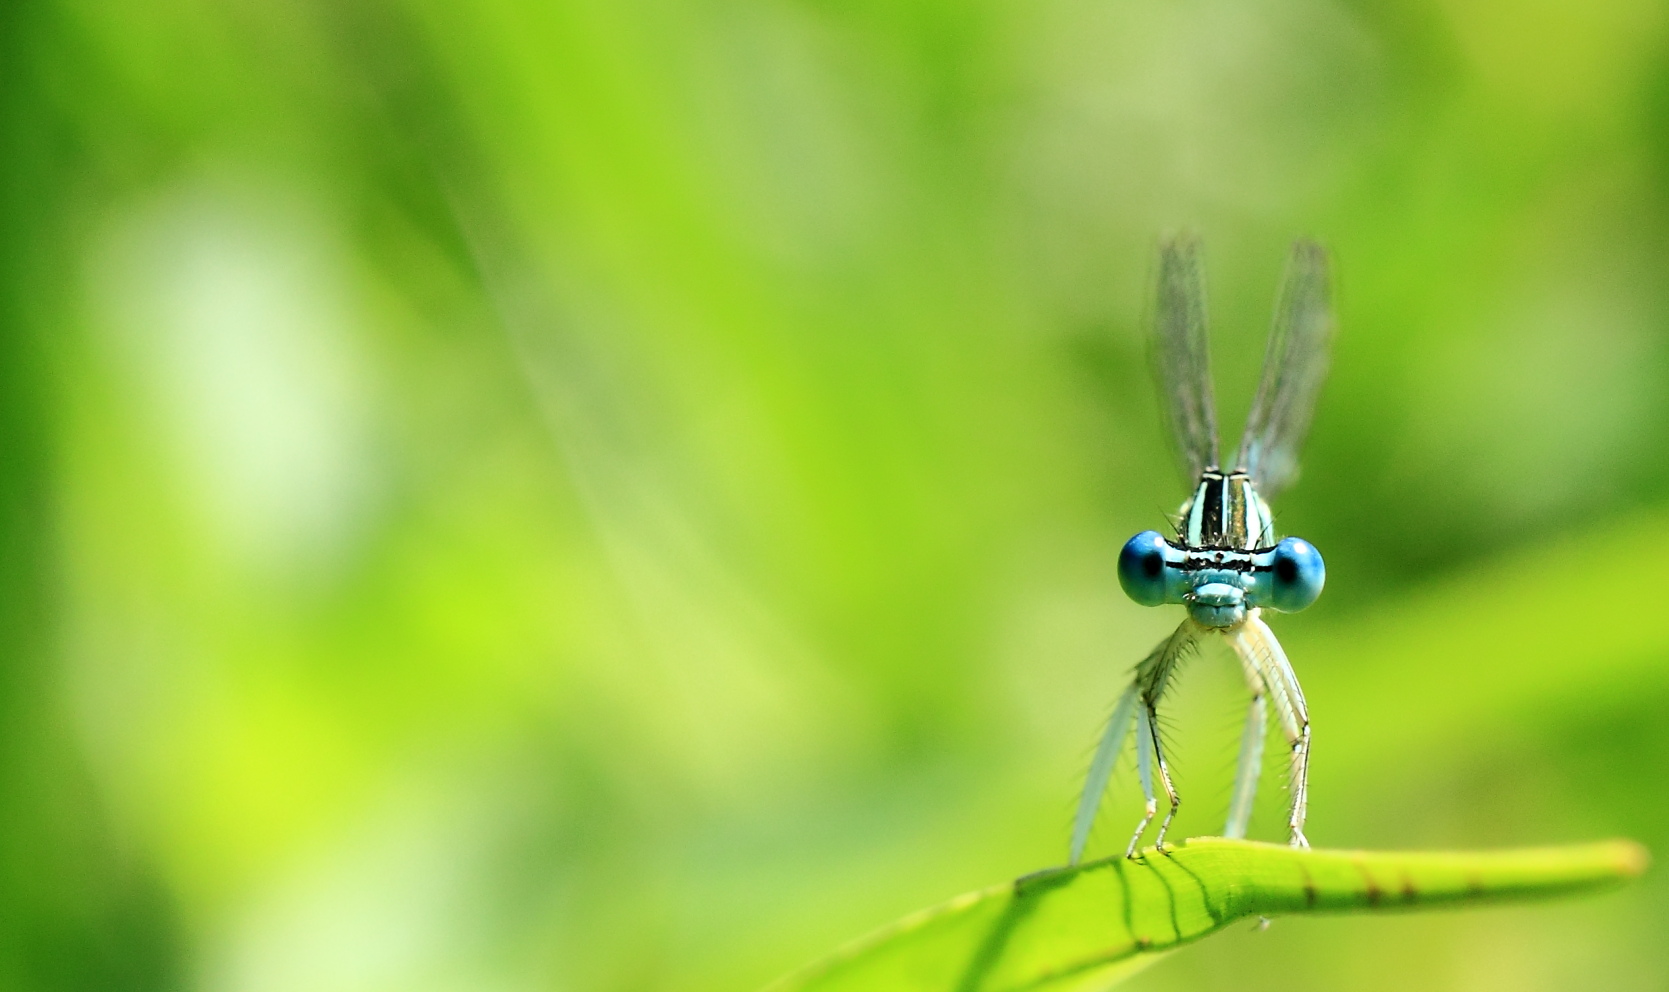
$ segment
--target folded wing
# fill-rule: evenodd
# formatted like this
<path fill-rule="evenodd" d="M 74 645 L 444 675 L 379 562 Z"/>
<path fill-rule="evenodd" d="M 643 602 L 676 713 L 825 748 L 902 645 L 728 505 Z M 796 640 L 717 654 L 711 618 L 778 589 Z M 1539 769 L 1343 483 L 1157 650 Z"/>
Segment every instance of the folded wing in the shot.
<path fill-rule="evenodd" d="M 1162 405 L 1189 488 L 1194 486 L 1205 468 L 1219 466 L 1218 440 L 1211 379 L 1202 263 L 1198 242 L 1189 235 L 1168 240 L 1161 244 L 1152 357 L 1162 396 Z"/>
<path fill-rule="evenodd" d="M 1314 241 L 1299 241 L 1293 248 L 1278 302 L 1259 386 L 1234 466 L 1249 472 L 1261 497 L 1271 501 L 1298 476 L 1298 457 L 1328 365 L 1334 327 L 1329 256 L 1324 248 Z"/>

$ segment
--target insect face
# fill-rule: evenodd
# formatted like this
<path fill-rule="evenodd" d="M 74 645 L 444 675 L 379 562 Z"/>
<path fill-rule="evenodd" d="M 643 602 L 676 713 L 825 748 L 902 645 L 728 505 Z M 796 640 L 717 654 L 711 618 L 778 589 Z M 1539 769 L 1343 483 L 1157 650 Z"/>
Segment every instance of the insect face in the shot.
<path fill-rule="evenodd" d="M 1285 538 L 1272 548 L 1244 551 L 1179 547 L 1155 531 L 1144 531 L 1130 539 L 1121 552 L 1117 569 L 1121 585 L 1134 602 L 1148 606 L 1171 604 L 1185 605 L 1197 624 L 1221 630 L 1239 625 L 1251 609 L 1267 607 L 1282 612 L 1298 612 L 1316 601 L 1325 583 L 1325 567 L 1320 553 L 1308 542 L 1296 537 Z"/>

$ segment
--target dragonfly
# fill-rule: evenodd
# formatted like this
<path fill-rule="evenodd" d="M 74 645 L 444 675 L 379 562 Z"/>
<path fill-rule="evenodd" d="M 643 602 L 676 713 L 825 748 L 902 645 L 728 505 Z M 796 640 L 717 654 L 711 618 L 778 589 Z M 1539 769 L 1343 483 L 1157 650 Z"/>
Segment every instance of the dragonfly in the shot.
<path fill-rule="evenodd" d="M 1155 840 L 1160 846 L 1181 804 L 1158 728 L 1158 707 L 1179 666 L 1210 636 L 1222 636 L 1238 659 L 1251 694 L 1223 836 L 1244 838 L 1255 798 L 1271 708 L 1290 752 L 1289 841 L 1293 847 L 1309 847 L 1304 833 L 1311 734 L 1307 705 L 1295 672 L 1263 614 L 1296 612 L 1313 604 L 1325 584 L 1325 565 L 1317 548 L 1299 537 L 1277 538 L 1270 502 L 1298 477 L 1298 456 L 1327 368 L 1334 329 L 1329 256 L 1319 243 L 1302 239 L 1293 246 L 1281 288 L 1258 387 L 1238 449 L 1226 466 L 1220 457 L 1210 369 L 1203 271 L 1199 242 L 1185 235 L 1160 245 L 1152 354 L 1168 426 L 1193 492 L 1180 509 L 1173 539 L 1151 529 L 1131 537 L 1119 554 L 1117 573 L 1123 590 L 1141 606 L 1183 605 L 1188 613 L 1178 628 L 1134 668 L 1096 749 L 1074 821 L 1069 863 L 1079 863 L 1112 773 L 1134 731 L 1137 768 L 1146 808 L 1124 854 L 1131 858 L 1158 812 L 1154 773 L 1169 805 Z"/>

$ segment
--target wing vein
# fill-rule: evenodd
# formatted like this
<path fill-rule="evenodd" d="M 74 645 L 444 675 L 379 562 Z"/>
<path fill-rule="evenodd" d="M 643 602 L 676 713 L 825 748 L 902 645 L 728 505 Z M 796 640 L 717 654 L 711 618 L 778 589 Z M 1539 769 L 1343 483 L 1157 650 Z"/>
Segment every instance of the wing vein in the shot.
<path fill-rule="evenodd" d="M 1163 396 L 1163 410 L 1189 487 L 1193 486 L 1204 469 L 1219 465 L 1218 439 L 1210 369 L 1203 269 L 1198 241 L 1188 235 L 1161 243 L 1153 341 L 1153 363 Z"/>
<path fill-rule="evenodd" d="M 1271 500 L 1298 477 L 1298 452 L 1307 433 L 1319 392 L 1327 371 L 1334 327 L 1329 256 L 1317 242 L 1302 240 L 1294 245 L 1278 301 L 1259 385 L 1236 458 L 1236 467 L 1249 473 L 1262 499 Z"/>

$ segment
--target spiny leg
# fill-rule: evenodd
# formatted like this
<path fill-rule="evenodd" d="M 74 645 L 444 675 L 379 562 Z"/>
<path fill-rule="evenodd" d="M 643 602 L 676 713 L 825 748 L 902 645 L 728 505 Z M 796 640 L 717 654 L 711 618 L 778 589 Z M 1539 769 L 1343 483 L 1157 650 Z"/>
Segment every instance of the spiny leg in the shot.
<path fill-rule="evenodd" d="M 1255 691 L 1249 707 L 1241 744 L 1224 836 L 1231 838 L 1244 838 L 1253 808 L 1262 761 L 1264 743 L 1267 730 L 1267 701 L 1260 685 Z"/>
<path fill-rule="evenodd" d="M 1137 722 L 1137 765 L 1147 803 L 1145 818 L 1133 836 L 1125 854 L 1132 856 L 1143 832 L 1157 812 L 1152 781 L 1152 758 L 1153 736 L 1149 726 L 1149 706 L 1162 696 L 1176 667 L 1195 645 L 1203 630 L 1191 620 L 1185 620 L 1136 667 L 1130 684 L 1120 696 L 1092 763 L 1085 789 L 1076 813 L 1069 861 L 1075 865 L 1081 857 L 1106 787 L 1128 735 L 1131 717 Z"/>
<path fill-rule="evenodd" d="M 1080 860 L 1090 834 L 1091 827 L 1115 765 L 1128 737 L 1137 701 L 1137 687 L 1132 685 L 1120 695 L 1094 757 L 1075 818 L 1069 856 L 1069 865 L 1076 865 Z"/>
<path fill-rule="evenodd" d="M 1284 651 L 1272 632 L 1255 611 L 1231 637 L 1231 642 L 1246 664 L 1256 670 L 1271 700 L 1291 753 L 1291 801 L 1289 809 L 1290 844 L 1295 847 L 1309 847 L 1302 830 L 1307 813 L 1307 776 L 1310 740 L 1310 727 L 1303 693 Z"/>
<path fill-rule="evenodd" d="M 1310 845 L 1302 830 L 1307 814 L 1307 773 L 1311 734 L 1307 718 L 1303 723 L 1300 738 L 1292 744 L 1291 788 L 1292 799 L 1289 818 L 1290 846 L 1307 849 Z"/>
<path fill-rule="evenodd" d="M 1136 709 L 1136 733 L 1137 767 L 1145 802 L 1144 816 L 1132 836 L 1125 854 L 1127 858 L 1133 857 L 1143 834 L 1156 815 L 1157 805 L 1152 778 L 1152 749 L 1153 739 L 1150 724 L 1149 707 L 1144 704 Z"/>
<path fill-rule="evenodd" d="M 1258 781 L 1261 774 L 1263 749 L 1267 733 L 1267 706 L 1268 693 L 1261 667 L 1250 646 L 1242 641 L 1238 632 L 1227 637 L 1242 665 L 1243 675 L 1252 697 L 1242 740 L 1228 816 L 1224 833 L 1229 838 L 1244 838 L 1253 808 Z"/>
<path fill-rule="evenodd" d="M 1155 843 L 1162 847 L 1165 835 L 1177 812 L 1181 801 L 1172 781 L 1158 731 L 1157 715 L 1153 704 L 1149 703 L 1147 715 L 1148 728 L 1150 732 L 1161 781 L 1170 805 L 1168 813 L 1162 822 Z M 1154 805 L 1150 799 L 1150 808 Z"/>
<path fill-rule="evenodd" d="M 1311 734 L 1311 728 L 1302 691 L 1285 653 L 1271 631 L 1259 619 L 1260 635 L 1266 639 L 1270 649 L 1270 657 L 1275 672 L 1287 689 L 1277 701 L 1288 711 L 1282 715 L 1282 722 L 1290 748 L 1290 779 L 1289 842 L 1292 847 L 1306 848 L 1310 846 L 1303 829 L 1307 815 L 1307 781 Z"/>

